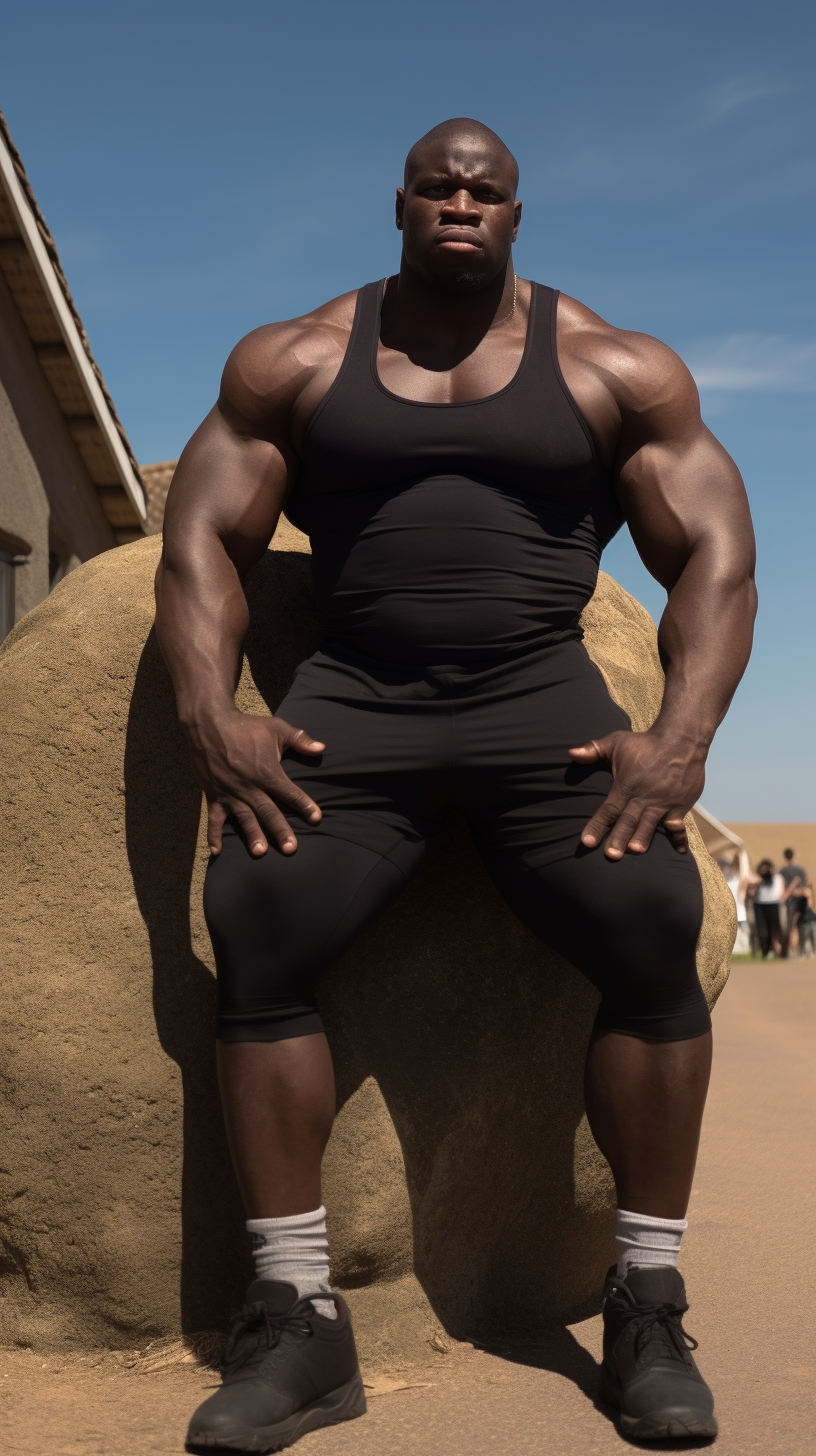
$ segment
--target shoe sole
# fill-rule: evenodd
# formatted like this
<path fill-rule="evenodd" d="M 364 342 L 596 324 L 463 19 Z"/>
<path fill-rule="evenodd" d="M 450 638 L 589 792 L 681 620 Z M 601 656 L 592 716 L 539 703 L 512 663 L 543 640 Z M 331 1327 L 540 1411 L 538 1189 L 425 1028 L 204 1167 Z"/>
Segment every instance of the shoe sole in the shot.
<path fill-rule="evenodd" d="M 279 1451 L 293 1444 L 304 1435 L 317 1429 L 359 1417 L 366 1413 L 367 1403 L 361 1377 L 358 1373 L 351 1381 L 298 1411 L 284 1421 L 268 1427 L 238 1428 L 229 1433 L 188 1430 L 186 1450 L 191 1452 L 218 1449 L 266 1454 Z"/>
<path fill-rule="evenodd" d="M 718 1435 L 718 1424 L 714 1416 L 702 1417 L 691 1409 L 678 1406 L 662 1412 L 654 1412 L 639 1416 L 628 1415 L 622 1408 L 621 1389 L 604 1368 L 603 1379 L 603 1393 L 605 1401 L 618 1407 L 620 1411 L 620 1426 L 622 1433 L 631 1438 L 641 1440 L 687 1439 L 691 1438 L 712 1440 Z"/>

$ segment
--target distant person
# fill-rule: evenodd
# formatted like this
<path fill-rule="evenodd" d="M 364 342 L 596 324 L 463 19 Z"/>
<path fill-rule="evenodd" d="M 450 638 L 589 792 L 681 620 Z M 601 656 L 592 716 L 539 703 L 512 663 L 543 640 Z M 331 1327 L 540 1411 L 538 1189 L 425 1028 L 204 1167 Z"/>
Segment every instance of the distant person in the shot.
<path fill-rule="evenodd" d="M 752 877 L 755 923 L 760 952 L 763 958 L 773 950 L 781 957 L 785 954 L 786 948 L 781 919 L 781 908 L 785 901 L 786 887 L 781 873 L 777 872 L 772 861 L 764 859 L 757 865 L 756 874 Z"/>
<path fill-rule="evenodd" d="M 804 891 L 809 882 L 809 877 L 804 867 L 794 861 L 795 850 L 787 847 L 783 852 L 784 863 L 779 872 L 785 883 L 786 894 L 785 911 L 783 918 L 783 929 L 785 937 L 786 951 L 789 947 L 792 935 L 807 903 Z"/>
<path fill-rule="evenodd" d="M 725 880 L 734 897 L 737 913 L 737 931 L 733 953 L 737 955 L 748 955 L 751 950 L 751 941 L 746 902 L 746 894 L 749 883 L 749 877 L 740 873 L 739 857 L 737 856 L 730 862 L 726 860 L 719 861 Z"/>
<path fill-rule="evenodd" d="M 804 901 L 804 909 L 800 914 L 797 927 L 799 940 L 798 945 L 800 957 L 813 958 L 816 954 L 816 912 L 814 908 L 814 891 L 810 885 L 806 885 L 802 897 Z"/>

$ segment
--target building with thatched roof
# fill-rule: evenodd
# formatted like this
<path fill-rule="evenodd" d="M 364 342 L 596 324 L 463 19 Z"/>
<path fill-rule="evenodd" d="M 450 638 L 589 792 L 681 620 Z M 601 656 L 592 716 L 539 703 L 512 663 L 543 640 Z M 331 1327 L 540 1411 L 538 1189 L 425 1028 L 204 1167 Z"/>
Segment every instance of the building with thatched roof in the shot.
<path fill-rule="evenodd" d="M 95 555 L 146 534 L 146 499 L 140 472 L 92 352 L 50 235 L 3 117 L 0 112 L 0 638 L 73 567 Z"/>

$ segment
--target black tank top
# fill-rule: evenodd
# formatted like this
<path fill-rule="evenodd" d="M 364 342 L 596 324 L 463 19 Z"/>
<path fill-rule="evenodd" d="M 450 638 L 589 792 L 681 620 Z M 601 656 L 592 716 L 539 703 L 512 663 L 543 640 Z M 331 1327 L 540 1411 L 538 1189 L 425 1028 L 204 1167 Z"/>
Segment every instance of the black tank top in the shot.
<path fill-rule="evenodd" d="M 558 364 L 555 337 L 557 292 L 533 282 L 526 344 L 518 371 L 507 386 L 487 398 L 451 404 L 425 403 L 396 396 L 378 379 L 377 354 L 384 282 L 374 282 L 359 290 L 349 346 L 337 377 L 311 418 L 305 437 L 301 470 L 286 506 L 286 516 L 311 537 L 313 574 L 325 625 L 325 644 L 381 661 L 411 666 L 480 668 L 580 635 L 579 615 L 595 588 L 601 552 L 623 521 L 609 474 L 597 459 L 589 428 L 565 384 Z"/>

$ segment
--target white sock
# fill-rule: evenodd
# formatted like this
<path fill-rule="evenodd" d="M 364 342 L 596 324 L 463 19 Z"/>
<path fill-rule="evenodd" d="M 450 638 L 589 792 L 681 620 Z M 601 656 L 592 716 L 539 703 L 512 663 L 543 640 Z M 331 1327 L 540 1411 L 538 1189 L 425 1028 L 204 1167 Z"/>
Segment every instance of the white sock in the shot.
<path fill-rule="evenodd" d="M 321 1205 L 316 1211 L 285 1217 L 247 1220 L 246 1227 L 252 1238 L 256 1279 L 283 1281 L 295 1286 L 299 1299 L 320 1290 L 330 1295 L 328 1251 L 325 1207 Z M 337 1318 L 337 1309 L 331 1299 L 312 1301 L 318 1313 L 329 1318 Z"/>
<path fill-rule="evenodd" d="M 686 1219 L 670 1220 L 618 1209 L 616 1225 L 617 1265 L 617 1276 L 624 1280 L 631 1267 L 677 1266 L 682 1235 L 688 1225 Z"/>

